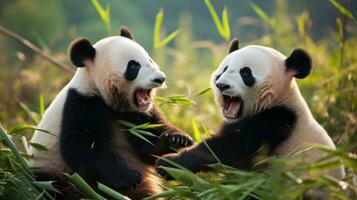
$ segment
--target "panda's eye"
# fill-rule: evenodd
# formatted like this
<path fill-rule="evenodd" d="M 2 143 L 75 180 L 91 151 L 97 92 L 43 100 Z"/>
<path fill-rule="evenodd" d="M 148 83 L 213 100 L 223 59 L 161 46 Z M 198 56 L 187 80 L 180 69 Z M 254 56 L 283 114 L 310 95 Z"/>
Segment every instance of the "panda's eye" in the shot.
<path fill-rule="evenodd" d="M 128 62 L 128 66 L 126 66 L 130 69 L 136 70 L 139 69 L 141 65 L 139 65 L 141 64 L 133 60 L 132 60 Z"/>
<path fill-rule="evenodd" d="M 242 67 L 244 68 L 240 69 L 240 74 L 245 85 L 247 85 L 249 87 L 253 86 L 255 82 L 255 78 L 253 77 L 251 69 L 248 67 Z"/>
<path fill-rule="evenodd" d="M 127 65 L 127 68 L 124 75 L 125 75 L 125 77 L 128 81 L 132 81 L 135 80 L 138 75 L 139 71 L 141 66 L 140 63 L 134 60 L 130 60 Z"/>

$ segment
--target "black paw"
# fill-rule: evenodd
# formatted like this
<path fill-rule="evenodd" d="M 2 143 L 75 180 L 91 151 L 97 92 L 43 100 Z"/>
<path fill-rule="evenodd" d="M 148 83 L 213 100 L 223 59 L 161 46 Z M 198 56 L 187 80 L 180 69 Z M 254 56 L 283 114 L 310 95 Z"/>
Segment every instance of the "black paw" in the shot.
<path fill-rule="evenodd" d="M 182 148 L 191 146 L 193 143 L 193 142 L 192 138 L 188 135 L 184 133 L 178 132 L 175 132 L 171 133 L 167 133 L 163 134 L 160 138 L 161 141 L 164 146 L 167 146 L 173 148 Z"/>
<path fill-rule="evenodd" d="M 116 180 L 116 184 L 114 186 L 115 189 L 130 189 L 134 188 L 140 184 L 141 180 L 141 173 L 135 170 L 127 170 L 129 171 L 125 171 L 121 178 L 118 180 Z M 110 173 L 109 171 L 108 173 Z"/>
<path fill-rule="evenodd" d="M 155 168 L 158 174 L 162 177 L 167 180 L 172 180 L 174 179 L 167 171 L 160 167 L 169 167 L 173 168 L 174 166 L 159 158 L 156 162 L 155 164 Z M 172 159 L 169 159 L 169 156 L 165 156 L 163 157 L 170 160 Z"/>

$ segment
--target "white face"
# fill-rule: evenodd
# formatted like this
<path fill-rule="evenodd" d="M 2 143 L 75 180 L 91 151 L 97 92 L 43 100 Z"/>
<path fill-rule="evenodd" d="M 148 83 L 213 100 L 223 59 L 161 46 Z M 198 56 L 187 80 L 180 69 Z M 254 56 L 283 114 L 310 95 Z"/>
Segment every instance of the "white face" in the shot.
<path fill-rule="evenodd" d="M 287 75 L 285 70 L 286 68 L 284 64 L 285 56 L 273 49 L 261 46 L 248 46 L 237 50 L 227 55 L 218 68 L 211 76 L 211 83 L 217 103 L 223 108 L 223 114 L 226 121 L 237 120 L 243 116 L 256 113 L 263 109 L 270 107 L 276 103 L 277 98 L 284 87 L 284 85 L 288 85 L 292 81 L 292 76 Z"/>
<path fill-rule="evenodd" d="M 162 86 L 165 80 L 165 74 L 161 71 L 159 69 L 158 65 L 153 61 L 145 50 L 136 42 L 125 37 L 117 36 L 109 37 L 99 41 L 93 46 L 96 50 L 96 56 L 94 60 L 94 67 L 89 68 L 89 71 L 95 83 L 101 94 L 110 105 L 114 108 L 119 108 L 125 111 L 137 111 L 144 112 L 148 110 L 152 107 L 152 99 L 153 89 Z"/>

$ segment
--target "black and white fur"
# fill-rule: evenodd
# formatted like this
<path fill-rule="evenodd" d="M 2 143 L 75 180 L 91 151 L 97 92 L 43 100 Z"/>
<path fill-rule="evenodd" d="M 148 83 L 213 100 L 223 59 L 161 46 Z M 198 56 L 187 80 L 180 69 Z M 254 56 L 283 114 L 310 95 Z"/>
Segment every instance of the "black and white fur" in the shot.
<path fill-rule="evenodd" d="M 165 74 L 159 70 L 157 65 L 140 45 L 134 41 L 131 32 L 126 28 L 120 28 L 121 35 L 102 39 L 93 45 L 86 38 L 79 38 L 70 45 L 69 56 L 73 64 L 78 67 L 74 77 L 62 90 L 47 109 L 40 123 L 37 128 L 49 130 L 53 135 L 46 134 L 36 131 L 31 141 L 33 143 L 38 143 L 46 147 L 48 151 L 41 151 L 31 148 L 34 159 L 30 161 L 31 166 L 37 166 L 41 169 L 37 174 L 59 175 L 63 172 L 70 173 L 77 172 L 94 187 L 99 182 L 128 195 L 133 199 L 140 199 L 159 191 L 159 182 L 150 167 L 154 164 L 155 157 L 172 152 L 172 148 L 186 147 L 192 144 L 191 138 L 165 121 L 159 110 L 152 102 L 155 88 L 161 87 L 165 80 Z M 146 136 L 151 144 L 131 134 L 117 120 L 124 120 L 138 125 L 146 123 L 157 124 L 163 124 L 163 126 L 146 130 L 157 137 Z"/>
<path fill-rule="evenodd" d="M 217 102 L 223 109 L 224 123 L 216 135 L 206 141 L 208 145 L 217 156 L 219 160 L 225 164 L 250 170 L 255 163 L 255 153 L 264 145 L 268 147 L 267 155 L 284 156 L 298 149 L 302 150 L 311 147 L 314 143 L 325 145 L 334 150 L 335 145 L 324 129 L 314 118 L 299 90 L 295 78 L 305 78 L 310 74 L 312 65 L 310 56 L 303 49 L 295 49 L 290 56 L 286 57 L 276 50 L 271 48 L 255 45 L 249 46 L 239 49 L 238 39 L 234 39 L 230 44 L 229 53 L 224 59 L 216 71 L 212 74 L 211 83 Z M 203 142 L 175 154 L 170 154 L 163 157 L 180 164 L 195 172 L 209 169 L 206 165 L 218 162 Z M 322 156 L 322 151 L 313 150 L 305 153 L 300 158 L 312 163 Z M 166 172 L 159 166 L 171 166 L 163 160 L 158 160 L 156 164 L 159 173 L 170 178 Z M 330 172 L 339 178 L 345 176 L 342 167 Z"/>

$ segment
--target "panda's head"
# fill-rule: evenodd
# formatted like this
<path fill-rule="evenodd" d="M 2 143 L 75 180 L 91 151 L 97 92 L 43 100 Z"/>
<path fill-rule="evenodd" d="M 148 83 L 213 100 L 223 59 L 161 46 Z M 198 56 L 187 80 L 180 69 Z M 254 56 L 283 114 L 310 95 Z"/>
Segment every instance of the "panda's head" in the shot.
<path fill-rule="evenodd" d="M 78 67 L 78 72 L 87 74 L 88 79 L 91 79 L 92 84 L 96 91 L 95 92 L 101 96 L 109 106 L 116 110 L 123 111 L 135 111 L 144 112 L 149 110 L 152 106 L 152 100 L 154 89 L 162 86 L 165 81 L 165 74 L 159 70 L 158 66 L 150 57 L 143 47 L 134 41 L 133 36 L 129 29 L 124 27 L 120 29 L 120 36 L 115 36 L 104 38 L 93 45 L 85 38 L 79 38 L 72 42 L 69 49 L 69 57 L 73 64 Z"/>
<path fill-rule="evenodd" d="M 229 47 L 229 52 L 216 71 L 212 74 L 211 83 L 217 102 L 223 109 L 223 114 L 226 121 L 232 121 L 240 119 L 241 117 L 253 114 L 275 105 L 282 104 L 291 95 L 292 85 L 294 77 L 302 79 L 308 76 L 311 71 L 311 60 L 309 55 L 302 49 L 295 49 L 288 58 L 276 50 L 271 48 L 255 45 L 247 46 L 243 48 L 239 49 L 239 43 L 237 39 L 233 39 Z"/>

